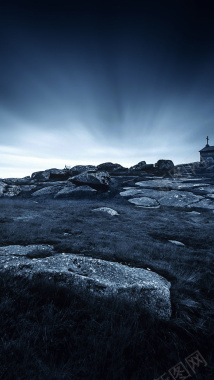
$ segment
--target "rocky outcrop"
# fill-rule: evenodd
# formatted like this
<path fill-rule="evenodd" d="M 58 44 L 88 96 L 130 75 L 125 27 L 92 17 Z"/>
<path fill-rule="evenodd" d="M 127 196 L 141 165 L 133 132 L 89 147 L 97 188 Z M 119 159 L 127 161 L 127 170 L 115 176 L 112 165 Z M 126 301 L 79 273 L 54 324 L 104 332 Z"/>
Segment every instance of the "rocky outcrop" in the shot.
<path fill-rule="evenodd" d="M 196 203 L 203 199 L 204 198 L 187 191 L 178 191 L 174 190 L 168 191 L 162 191 L 151 189 L 136 189 L 136 193 L 133 188 L 132 190 L 126 190 L 125 192 L 121 192 L 120 195 L 123 196 L 133 198 L 133 196 L 144 197 L 148 197 L 156 200 L 160 205 L 170 207 L 188 207 L 186 206 L 195 207 Z"/>
<path fill-rule="evenodd" d="M 125 170 L 126 168 L 121 165 L 116 163 L 106 162 L 107 163 L 103 163 L 97 166 L 98 171 L 99 170 L 106 171 L 116 171 Z"/>
<path fill-rule="evenodd" d="M 161 171 L 168 171 L 173 169 L 174 168 L 174 164 L 171 160 L 167 160 L 161 159 L 160 161 L 159 159 L 155 165 L 156 168 Z"/>
<path fill-rule="evenodd" d="M 75 176 L 84 172 L 95 171 L 97 170 L 97 167 L 93 165 L 77 165 L 73 167 L 69 170 L 69 174 L 72 178 L 72 176 Z"/>
<path fill-rule="evenodd" d="M 106 172 L 100 171 L 102 172 L 84 172 L 78 175 L 71 178 L 71 182 L 77 185 L 87 185 L 93 187 L 91 188 L 100 189 L 106 189 L 109 187 L 111 180 L 111 178 L 108 172 Z"/>
<path fill-rule="evenodd" d="M 24 277 L 29 280 L 33 277 L 38 275 L 49 280 L 52 278 L 56 281 L 63 283 L 76 291 L 83 290 L 84 298 L 86 293 L 89 298 L 91 294 L 96 297 L 116 299 L 130 303 L 134 306 L 151 313 L 161 319 L 170 319 L 171 313 L 170 290 L 170 284 L 166 279 L 151 271 L 139 268 L 130 267 L 119 263 L 86 257 L 70 253 L 68 254 L 54 254 L 52 247 L 48 246 L 46 250 L 44 246 L 29 246 L 25 247 L 12 245 L 14 246 L 0 247 L 0 271 L 9 270 L 11 275 Z"/>

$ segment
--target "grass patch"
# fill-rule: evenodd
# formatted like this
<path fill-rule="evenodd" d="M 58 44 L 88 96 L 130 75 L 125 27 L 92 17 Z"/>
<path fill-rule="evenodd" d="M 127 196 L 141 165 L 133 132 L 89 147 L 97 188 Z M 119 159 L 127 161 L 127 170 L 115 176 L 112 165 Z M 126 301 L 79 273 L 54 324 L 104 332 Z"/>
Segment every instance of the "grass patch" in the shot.
<path fill-rule="evenodd" d="M 78 253 L 153 270 L 171 281 L 172 319 L 167 322 L 155 320 L 152 316 L 145 314 L 127 304 L 111 300 L 105 301 L 75 293 L 56 281 L 36 277 L 29 282 L 6 272 L 1 274 L 0 283 L 0 379 L 25 379 L 122 379 L 151 380 L 159 377 L 170 368 L 198 349 L 201 352 L 209 366 L 199 368 L 193 378 L 200 380 L 212 380 L 214 371 L 213 364 L 213 334 L 214 328 L 213 317 L 214 279 L 213 272 L 214 222 L 210 212 L 201 212 L 199 221 L 195 223 L 191 216 L 184 210 L 164 209 L 138 209 L 124 201 L 104 199 L 106 201 L 42 201 L 37 204 L 32 201 L 22 200 L 1 200 L 1 224 L 0 245 L 19 244 L 52 244 L 58 252 Z M 120 213 L 116 218 L 100 213 L 92 213 L 93 208 L 103 206 L 111 207 Z M 32 257 L 45 258 L 51 253 L 48 249 L 34 252 Z M 167 242 L 168 239 L 182 241 L 187 245 L 181 248 Z M 29 216 L 34 217 L 27 221 L 14 218 Z"/>

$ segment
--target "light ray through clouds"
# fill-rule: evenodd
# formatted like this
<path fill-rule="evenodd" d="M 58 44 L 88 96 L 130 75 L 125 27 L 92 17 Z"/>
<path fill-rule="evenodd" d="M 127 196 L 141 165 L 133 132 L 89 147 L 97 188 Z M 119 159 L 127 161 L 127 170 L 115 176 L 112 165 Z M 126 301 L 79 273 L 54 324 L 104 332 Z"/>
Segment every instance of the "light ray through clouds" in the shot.
<path fill-rule="evenodd" d="M 155 2 L 156 6 L 152 5 L 153 0 L 138 8 L 126 8 L 126 2 L 119 8 L 114 8 L 109 1 L 106 11 L 83 2 L 82 6 L 75 5 L 74 9 L 71 1 L 67 9 L 54 1 L 51 9 L 48 2 L 44 0 L 43 5 L 38 2 L 36 9 L 27 2 L 25 9 L 18 8 L 16 2 L 13 14 L 11 5 L 5 15 L 2 8 L 0 28 L 3 38 L 0 44 L 2 54 L 0 64 L 0 178 L 29 175 L 34 171 L 79 164 L 99 164 L 106 161 L 117 162 L 127 167 L 131 166 L 142 160 L 154 164 L 159 158 L 172 159 L 175 164 L 200 160 L 198 150 L 205 146 L 205 137 L 209 134 L 211 143 L 214 146 L 213 126 L 214 122 L 214 76 L 213 67 L 214 25 L 208 9 L 189 8 L 182 0 L 175 6 Z M 200 25 L 196 22 L 200 17 Z"/>

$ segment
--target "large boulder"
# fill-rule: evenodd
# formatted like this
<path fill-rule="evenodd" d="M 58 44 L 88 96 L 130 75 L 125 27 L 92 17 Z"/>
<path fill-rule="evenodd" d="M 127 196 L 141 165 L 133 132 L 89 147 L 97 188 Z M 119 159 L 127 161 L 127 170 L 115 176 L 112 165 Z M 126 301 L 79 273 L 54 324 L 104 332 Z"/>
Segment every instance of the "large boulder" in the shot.
<path fill-rule="evenodd" d="M 129 170 L 130 171 L 139 171 L 144 169 L 146 165 L 146 161 L 140 161 L 139 163 L 135 165 L 130 167 Z"/>
<path fill-rule="evenodd" d="M 4 182 L 10 185 L 28 185 L 32 182 L 30 176 L 27 176 L 23 178 L 4 178 Z"/>
<path fill-rule="evenodd" d="M 96 171 L 97 169 L 97 167 L 93 165 L 77 165 L 73 167 L 72 167 L 69 171 L 70 176 L 72 177 L 87 171 L 87 172 L 92 171 Z"/>
<path fill-rule="evenodd" d="M 88 185 L 96 189 L 106 189 L 109 187 L 111 180 L 111 178 L 108 172 L 101 171 L 99 172 L 84 172 L 78 175 L 73 177 L 69 180 L 75 184 L 80 185 Z"/>
<path fill-rule="evenodd" d="M 31 178 L 31 179 L 39 181 L 48 181 L 50 178 L 50 173 L 47 169 L 46 171 L 40 171 L 32 173 Z"/>
<path fill-rule="evenodd" d="M 61 190 L 62 186 L 62 185 L 55 185 L 51 186 L 45 187 L 34 192 L 32 194 L 33 197 L 39 197 L 44 196 L 46 197 L 51 196 L 56 194 Z"/>
<path fill-rule="evenodd" d="M 69 178 L 70 174 L 70 173 L 69 169 L 65 168 L 66 169 L 58 169 L 55 168 L 47 170 L 50 172 L 50 179 L 57 180 L 65 180 Z"/>
<path fill-rule="evenodd" d="M 149 312 L 158 318 L 167 320 L 171 318 L 170 284 L 167 280 L 154 272 L 139 268 L 134 268 L 119 263 L 86 257 L 70 253 L 54 254 L 50 245 L 45 251 L 44 247 L 30 246 L 26 247 L 14 246 L 0 247 L 0 271 L 9 270 L 11 275 L 24 277 L 30 280 L 36 275 L 49 281 L 53 279 L 73 289 L 81 295 L 89 297 L 92 295 L 98 298 L 109 299 L 117 299 L 139 308 L 143 311 Z"/>
<path fill-rule="evenodd" d="M 159 159 L 155 165 L 156 168 L 161 171 L 168 171 L 174 168 L 174 164 L 171 160 L 167 160 L 161 159 L 160 160 Z"/>
<path fill-rule="evenodd" d="M 31 179 L 39 181 L 59 180 L 66 180 L 70 176 L 70 172 L 69 169 L 61 169 L 51 168 L 53 169 L 48 169 L 44 171 L 41 171 L 32 173 L 31 178 Z"/>
<path fill-rule="evenodd" d="M 60 191 L 53 197 L 57 199 L 68 198 L 82 198 L 94 196 L 97 192 L 96 190 L 86 185 L 81 186 L 77 187 L 73 184 L 70 185 L 72 186 L 67 186 L 60 190 Z"/>
<path fill-rule="evenodd" d="M 110 171 L 116 171 L 125 170 L 126 168 L 121 165 L 116 163 L 106 162 L 107 163 L 103 163 L 97 166 L 98 171 L 99 170 Z"/>

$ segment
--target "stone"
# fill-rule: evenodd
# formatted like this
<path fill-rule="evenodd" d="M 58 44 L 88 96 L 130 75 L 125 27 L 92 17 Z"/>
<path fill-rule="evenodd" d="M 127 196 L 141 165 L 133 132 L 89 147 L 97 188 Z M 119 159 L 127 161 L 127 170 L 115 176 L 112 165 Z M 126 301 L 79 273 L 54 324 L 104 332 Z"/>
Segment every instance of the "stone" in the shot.
<path fill-rule="evenodd" d="M 50 172 L 48 171 L 40 171 L 32 173 L 31 178 L 31 179 L 39 181 L 48 181 L 50 178 Z"/>
<path fill-rule="evenodd" d="M 138 182 L 136 182 L 136 186 L 139 186 L 145 188 L 161 189 L 168 190 L 177 189 L 178 183 L 179 182 L 171 180 L 169 179 L 153 179 L 149 180 L 146 180 Z"/>
<path fill-rule="evenodd" d="M 156 208 L 160 207 L 160 204 L 154 199 L 147 197 L 138 197 L 140 198 L 135 198 L 129 199 L 129 202 L 141 207 L 148 208 Z"/>
<path fill-rule="evenodd" d="M 98 171 L 99 170 L 106 171 L 114 171 L 123 170 L 127 169 L 125 168 L 121 165 L 116 163 L 106 162 L 107 163 L 103 163 L 97 166 Z"/>
<path fill-rule="evenodd" d="M 13 197 L 17 196 L 21 193 L 22 189 L 20 186 L 14 185 L 8 185 L 5 190 L 3 194 L 4 197 Z"/>
<path fill-rule="evenodd" d="M 70 181 L 65 181 L 65 180 L 63 181 L 49 181 L 45 182 L 47 181 L 36 182 L 36 186 L 38 187 L 39 186 L 43 188 L 45 187 L 58 186 L 62 185 L 62 187 L 67 186 L 65 185 L 69 185 L 71 184 Z"/>
<path fill-rule="evenodd" d="M 53 169 L 48 169 L 44 171 L 41 171 L 32 173 L 31 178 L 32 179 L 39 181 L 48 181 L 52 179 L 56 179 L 54 180 L 60 179 L 58 180 L 64 179 L 68 179 L 70 175 L 70 173 L 69 169 L 61 169 L 51 168 Z"/>
<path fill-rule="evenodd" d="M 167 280 L 154 272 L 139 268 L 135 268 L 115 262 L 92 258 L 70 253 L 69 254 L 57 253 L 52 252 L 51 247 L 44 253 L 41 249 L 36 250 L 36 246 L 21 247 L 23 246 L 9 246 L 0 248 L 0 271 L 9 270 L 11 275 L 24 277 L 30 281 L 33 277 L 37 276 L 50 280 L 51 278 L 62 283 L 76 291 L 83 290 L 78 294 L 89 297 L 91 294 L 96 297 L 104 299 L 117 299 L 123 302 L 127 302 L 144 311 L 152 313 L 155 317 L 166 320 L 170 320 L 171 314 L 170 287 L 172 285 Z"/>
<path fill-rule="evenodd" d="M 56 186 L 58 185 L 55 185 L 51 186 L 45 187 L 34 192 L 32 194 L 33 197 L 44 196 L 51 196 L 57 193 L 61 190 L 62 186 L 63 185 Z"/>
<path fill-rule="evenodd" d="M 125 188 L 124 187 L 125 191 L 120 192 L 120 195 L 123 197 L 135 197 L 137 195 L 147 196 L 146 193 L 146 191 L 148 195 L 149 193 L 149 191 L 144 189 L 134 188 Z"/>
<path fill-rule="evenodd" d="M 28 185 L 32 182 L 30 176 L 27 176 L 23 178 L 4 178 L 4 182 L 10 185 Z"/>
<path fill-rule="evenodd" d="M 164 195 L 162 191 L 160 197 L 158 200 L 160 204 L 164 206 L 183 207 L 189 206 L 190 207 L 195 207 L 195 204 L 200 201 L 203 197 L 201 196 L 194 195 L 194 194 L 190 192 L 180 191 L 171 190 Z"/>
<path fill-rule="evenodd" d="M 22 187 L 21 185 L 22 192 L 26 193 L 29 192 L 30 192 L 36 189 L 38 187 L 35 185 L 23 185 Z"/>
<path fill-rule="evenodd" d="M 136 196 L 137 195 L 143 197 L 148 197 L 156 200 L 159 204 L 163 206 L 174 207 L 185 207 L 189 205 L 191 207 L 195 207 L 196 203 L 203 199 L 203 196 L 193 194 L 192 192 L 187 191 L 183 191 L 171 190 L 169 191 L 149 189 L 135 189 L 131 190 L 131 189 L 120 193 L 121 196 L 130 197 Z"/>
<path fill-rule="evenodd" d="M 139 163 L 135 165 L 130 167 L 129 170 L 129 171 L 133 171 L 138 170 L 136 171 L 142 170 L 144 169 L 146 165 L 146 161 L 140 161 Z"/>
<path fill-rule="evenodd" d="M 7 185 L 7 184 L 1 181 L 0 184 L 0 197 L 4 196 L 4 192 L 6 191 Z"/>
<path fill-rule="evenodd" d="M 73 189 L 68 187 L 64 188 L 59 192 L 55 195 L 56 200 L 57 199 L 64 198 L 76 198 L 89 197 L 93 196 L 97 194 L 97 191 L 89 186 L 85 185 L 77 187 L 75 186 Z"/>
<path fill-rule="evenodd" d="M 58 169 L 55 168 L 47 170 L 50 172 L 50 177 L 51 181 L 52 179 L 59 180 L 65 180 L 69 178 L 70 174 L 70 173 L 69 169 Z"/>
<path fill-rule="evenodd" d="M 155 165 L 155 167 L 159 170 L 163 171 L 167 171 L 174 168 L 174 164 L 171 160 L 167 160 L 161 159 L 160 161 L 159 159 Z"/>
<path fill-rule="evenodd" d="M 108 172 L 100 171 L 102 172 L 84 172 L 78 175 L 73 177 L 70 179 L 74 184 L 81 185 L 88 185 L 93 187 L 97 189 L 102 188 L 108 188 L 110 184 L 111 180 L 111 178 Z"/>
<path fill-rule="evenodd" d="M 173 240 L 168 240 L 169 242 L 178 246 L 184 246 L 186 245 L 181 242 Z"/>
<path fill-rule="evenodd" d="M 69 183 L 70 184 L 64 187 L 58 192 L 54 196 L 54 198 L 60 199 L 67 198 L 71 195 L 73 191 L 76 187 L 76 185 Z"/>
<path fill-rule="evenodd" d="M 70 177 L 75 176 L 84 172 L 95 171 L 97 170 L 97 167 L 93 165 L 77 165 L 73 167 L 69 170 Z"/>
<path fill-rule="evenodd" d="M 107 207 L 99 207 L 101 208 L 94 209 L 91 211 L 99 212 L 103 212 L 108 214 L 112 216 L 114 216 L 119 215 L 117 211 L 111 208 Z"/>

